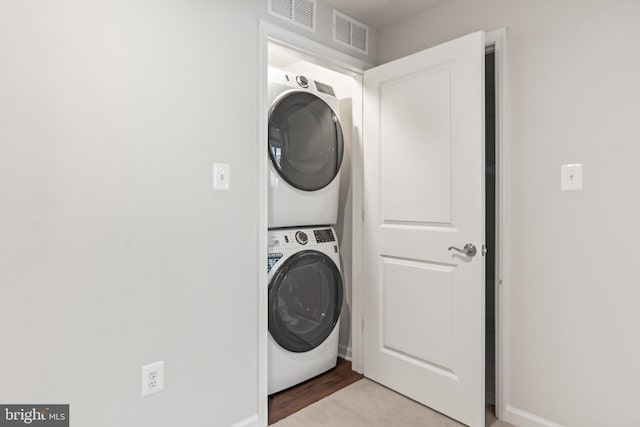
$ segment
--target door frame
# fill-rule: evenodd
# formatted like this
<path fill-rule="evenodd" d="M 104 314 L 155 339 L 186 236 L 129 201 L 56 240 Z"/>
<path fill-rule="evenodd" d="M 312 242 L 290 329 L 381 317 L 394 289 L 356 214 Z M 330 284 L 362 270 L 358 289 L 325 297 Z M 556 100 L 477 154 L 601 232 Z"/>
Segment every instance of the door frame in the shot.
<path fill-rule="evenodd" d="M 268 134 L 262 129 L 267 129 L 269 108 L 268 101 L 268 44 L 274 43 L 296 52 L 301 58 L 350 76 L 361 86 L 363 72 L 372 65 L 261 19 L 258 21 L 259 29 L 257 72 L 258 92 L 257 96 L 258 124 L 256 139 L 258 144 L 258 171 L 261 178 L 258 192 L 259 204 L 259 211 L 257 227 L 257 245 L 258 267 L 257 289 L 258 317 L 257 334 L 258 338 L 257 371 L 257 390 L 258 426 L 268 426 L 267 358 L 268 332 L 268 315 L 267 311 L 268 299 L 267 246 L 268 212 L 267 208 L 268 196 Z M 360 137 L 362 126 L 362 108 L 354 109 L 352 137 L 353 156 L 352 160 L 353 212 L 362 212 L 362 173 L 360 149 L 361 145 Z M 360 252 L 361 245 L 357 245 L 362 234 L 355 231 L 355 227 L 363 228 L 360 221 L 354 221 L 354 248 L 353 253 Z M 353 95 L 353 105 L 362 105 L 361 89 Z M 352 279 L 352 286 L 359 274 L 359 269 L 353 268 Z"/>
<path fill-rule="evenodd" d="M 322 44 L 263 20 L 259 20 L 259 39 L 257 69 L 258 91 L 257 95 L 258 125 L 256 138 L 258 145 L 258 169 L 261 179 L 258 192 L 259 206 L 257 233 L 258 276 L 257 281 L 258 322 L 257 387 L 258 426 L 266 426 L 268 422 L 267 359 L 268 324 L 267 315 L 268 294 L 267 263 L 266 257 L 267 249 L 268 149 L 267 133 L 261 131 L 268 126 L 267 90 L 268 48 L 269 43 L 275 43 L 294 51 L 303 59 L 350 76 L 362 87 L 362 73 L 373 65 L 326 46 Z M 496 201 L 497 206 L 496 243 L 496 355 L 496 416 L 503 418 L 507 393 L 505 377 L 508 320 L 505 308 L 508 302 L 509 266 L 509 189 L 508 182 L 509 150 L 506 60 L 506 44 L 507 28 L 503 28 L 485 33 L 485 45 L 495 51 L 496 93 L 496 154 L 497 158 Z M 362 354 L 362 328 L 363 324 L 361 296 L 364 288 L 361 280 L 362 260 L 363 201 L 362 104 L 362 90 L 354 92 L 352 105 L 361 107 L 353 109 L 352 152 L 352 208 L 353 212 L 352 233 L 352 320 L 352 369 L 358 372 L 363 373 Z"/>
<path fill-rule="evenodd" d="M 510 225 L 509 205 L 510 193 L 508 181 L 509 171 L 509 151 L 510 139 L 508 131 L 509 116 L 507 87 L 507 28 L 500 29 L 485 33 L 485 46 L 495 52 L 495 100 L 496 122 L 496 234 L 495 281 L 495 349 L 495 400 L 496 416 L 502 420 L 506 414 L 506 405 L 508 393 L 506 386 L 506 375 L 508 339 L 507 329 L 509 322 L 507 315 L 509 281 L 510 255 L 509 249 Z"/>

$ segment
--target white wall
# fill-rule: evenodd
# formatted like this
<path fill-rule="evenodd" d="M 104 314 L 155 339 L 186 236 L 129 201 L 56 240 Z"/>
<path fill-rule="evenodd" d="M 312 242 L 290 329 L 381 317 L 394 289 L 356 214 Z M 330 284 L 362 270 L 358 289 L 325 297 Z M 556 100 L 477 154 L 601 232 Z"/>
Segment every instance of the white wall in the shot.
<path fill-rule="evenodd" d="M 0 332 L 0 403 L 70 403 L 73 426 L 166 426 L 189 425 L 225 426 L 240 422 L 255 423 L 259 406 L 258 367 L 258 283 L 266 249 L 258 247 L 259 193 L 265 181 L 258 173 L 258 18 L 266 19 L 266 1 L 116 0 L 108 2 L 63 0 L 52 3 L 29 0 L 8 0 L 0 3 Z M 166 389 L 159 395 L 140 397 L 140 366 L 158 360 L 166 361 Z M 232 189 L 226 193 L 211 190 L 213 161 L 232 165 Z M 305 36 L 326 43 L 326 29 L 320 35 L 305 32 Z M 328 8 L 321 0 L 320 7 L 325 15 Z"/>
<path fill-rule="evenodd" d="M 640 180 L 637 164 L 640 153 L 640 98 L 638 41 L 640 37 L 640 2 L 633 0 L 484 0 L 454 0 L 442 6 L 381 31 L 379 57 L 382 63 L 476 30 L 490 30 L 508 26 L 508 100 L 510 136 L 509 208 L 511 220 L 508 261 L 506 314 L 508 329 L 505 366 L 508 419 L 519 425 L 548 425 L 552 422 L 569 426 L 640 425 L 638 382 L 640 375 L 640 342 L 637 338 L 640 320 L 636 238 L 640 213 L 640 200 L 635 185 Z M 583 192 L 560 192 L 560 163 L 584 163 L 585 185 Z"/>
<path fill-rule="evenodd" d="M 258 221 L 257 92 L 257 21 L 261 8 L 253 1 L 206 2 L 186 0 L 55 1 L 7 0 L 0 3 L 0 301 L 0 403 L 70 403 L 72 426 L 226 426 L 257 413 L 257 225 Z M 140 366 L 158 359 L 166 362 L 166 391 L 146 398 L 140 396 Z M 213 161 L 231 163 L 233 180 L 231 192 L 213 192 L 211 186 Z"/>

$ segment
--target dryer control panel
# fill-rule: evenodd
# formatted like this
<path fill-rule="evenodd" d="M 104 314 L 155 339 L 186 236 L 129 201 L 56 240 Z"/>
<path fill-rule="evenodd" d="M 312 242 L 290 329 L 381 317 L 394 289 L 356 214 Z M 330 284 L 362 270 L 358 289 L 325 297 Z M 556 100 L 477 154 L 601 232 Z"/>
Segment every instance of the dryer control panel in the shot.
<path fill-rule="evenodd" d="M 336 98 L 336 94 L 333 87 L 329 85 L 307 77 L 303 75 L 298 75 L 273 67 L 268 67 L 268 78 L 270 82 L 275 82 L 288 85 L 293 88 L 300 88 L 308 90 L 312 92 L 316 92 L 328 95 L 332 97 Z"/>

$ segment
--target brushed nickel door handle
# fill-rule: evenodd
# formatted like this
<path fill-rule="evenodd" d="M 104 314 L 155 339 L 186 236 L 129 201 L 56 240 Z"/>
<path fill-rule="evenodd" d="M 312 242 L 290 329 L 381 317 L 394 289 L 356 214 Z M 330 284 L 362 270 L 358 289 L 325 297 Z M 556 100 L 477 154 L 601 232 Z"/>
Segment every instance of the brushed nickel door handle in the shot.
<path fill-rule="evenodd" d="M 477 251 L 475 245 L 471 243 L 467 243 L 464 247 L 463 249 L 458 248 L 451 245 L 448 249 L 449 251 L 454 250 L 465 255 L 466 256 L 470 257 L 474 257 L 476 255 Z"/>

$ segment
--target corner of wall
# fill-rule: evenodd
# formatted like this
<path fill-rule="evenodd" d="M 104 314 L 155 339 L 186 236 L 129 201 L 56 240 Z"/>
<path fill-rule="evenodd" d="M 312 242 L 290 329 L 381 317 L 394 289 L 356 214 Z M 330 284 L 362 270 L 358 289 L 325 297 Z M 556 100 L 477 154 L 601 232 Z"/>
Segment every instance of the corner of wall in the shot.
<path fill-rule="evenodd" d="M 350 345 L 348 346 L 344 344 L 340 343 L 342 344 L 339 344 L 338 353 L 339 357 L 340 357 L 346 360 L 351 361 L 352 359 L 352 349 Z"/>

